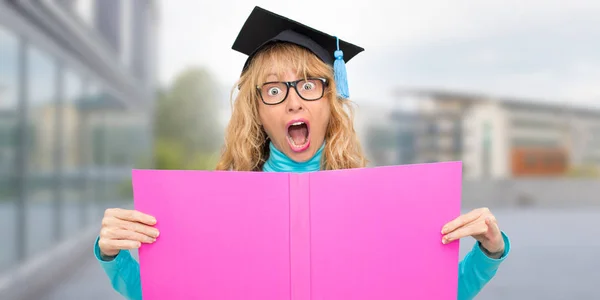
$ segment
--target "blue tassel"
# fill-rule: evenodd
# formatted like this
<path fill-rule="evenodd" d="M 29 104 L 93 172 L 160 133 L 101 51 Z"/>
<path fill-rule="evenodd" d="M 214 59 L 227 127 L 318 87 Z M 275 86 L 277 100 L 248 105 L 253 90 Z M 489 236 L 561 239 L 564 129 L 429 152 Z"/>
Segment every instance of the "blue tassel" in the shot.
<path fill-rule="evenodd" d="M 334 53 L 335 60 L 334 63 L 334 79 L 336 84 L 338 96 L 345 98 L 349 98 L 349 93 L 347 76 L 345 63 L 343 59 L 343 52 L 339 48 L 339 38 L 336 37 L 337 45 L 337 49 Z"/>

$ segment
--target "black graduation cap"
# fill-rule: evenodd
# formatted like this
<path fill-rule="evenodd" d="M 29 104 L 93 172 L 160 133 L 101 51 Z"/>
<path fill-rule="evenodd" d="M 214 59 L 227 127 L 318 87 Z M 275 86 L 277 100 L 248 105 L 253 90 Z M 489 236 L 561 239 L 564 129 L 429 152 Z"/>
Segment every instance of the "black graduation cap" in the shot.
<path fill-rule="evenodd" d="M 349 98 L 346 75 L 345 63 L 364 50 L 363 48 L 341 40 L 334 36 L 322 32 L 290 19 L 279 15 L 256 6 L 253 10 L 240 31 L 232 47 L 232 49 L 240 52 L 248 56 L 243 69 L 247 68 L 254 55 L 266 45 L 275 42 L 289 42 L 307 48 L 324 62 L 334 67 L 334 75 L 339 95 L 345 98 Z"/>

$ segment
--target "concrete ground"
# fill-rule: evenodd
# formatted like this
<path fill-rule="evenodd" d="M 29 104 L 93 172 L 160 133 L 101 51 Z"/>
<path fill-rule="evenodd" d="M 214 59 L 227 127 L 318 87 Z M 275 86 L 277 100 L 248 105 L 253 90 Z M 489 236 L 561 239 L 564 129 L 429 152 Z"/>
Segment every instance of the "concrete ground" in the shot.
<path fill-rule="evenodd" d="M 495 210 L 502 229 L 511 237 L 512 251 L 510 256 L 501 267 L 497 275 L 476 298 L 486 300 L 522 299 L 600 299 L 600 291 L 596 288 L 600 272 L 600 263 L 597 256 L 600 251 L 600 240 L 594 237 L 600 236 L 600 210 Z M 27 299 L 55 300 L 84 299 L 123 299 L 112 288 L 102 269 L 96 262 L 90 247 L 80 263 L 74 265 L 70 272 L 65 272 L 64 278 L 44 290 L 41 296 Z M 461 245 L 461 257 L 473 246 L 472 240 L 466 238 Z"/>
<path fill-rule="evenodd" d="M 111 300 L 124 299 L 120 295 L 113 290 L 108 279 L 103 271 L 92 256 L 83 263 L 80 268 L 76 269 L 69 277 L 56 284 L 48 294 L 42 296 L 39 300 L 61 300 L 76 299 L 99 300 Z"/>

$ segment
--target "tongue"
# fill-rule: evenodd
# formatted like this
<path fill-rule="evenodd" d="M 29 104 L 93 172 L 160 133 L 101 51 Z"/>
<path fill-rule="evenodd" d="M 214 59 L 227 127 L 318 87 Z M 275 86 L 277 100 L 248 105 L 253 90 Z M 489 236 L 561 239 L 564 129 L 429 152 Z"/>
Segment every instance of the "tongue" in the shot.
<path fill-rule="evenodd" d="M 298 126 L 291 126 L 289 129 L 289 134 L 292 139 L 296 145 L 301 145 L 305 143 L 306 141 L 307 133 L 307 129 L 306 125 L 302 125 Z"/>

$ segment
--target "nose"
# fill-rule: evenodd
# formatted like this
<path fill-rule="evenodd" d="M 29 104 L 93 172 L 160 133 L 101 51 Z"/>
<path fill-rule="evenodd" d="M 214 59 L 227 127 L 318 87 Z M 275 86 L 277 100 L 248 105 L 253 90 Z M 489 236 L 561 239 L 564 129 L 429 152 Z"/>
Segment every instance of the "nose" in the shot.
<path fill-rule="evenodd" d="M 295 89 L 291 88 L 289 92 L 288 98 L 286 102 L 287 107 L 287 111 L 290 113 L 298 112 L 303 110 L 303 100 L 300 98 Z"/>

